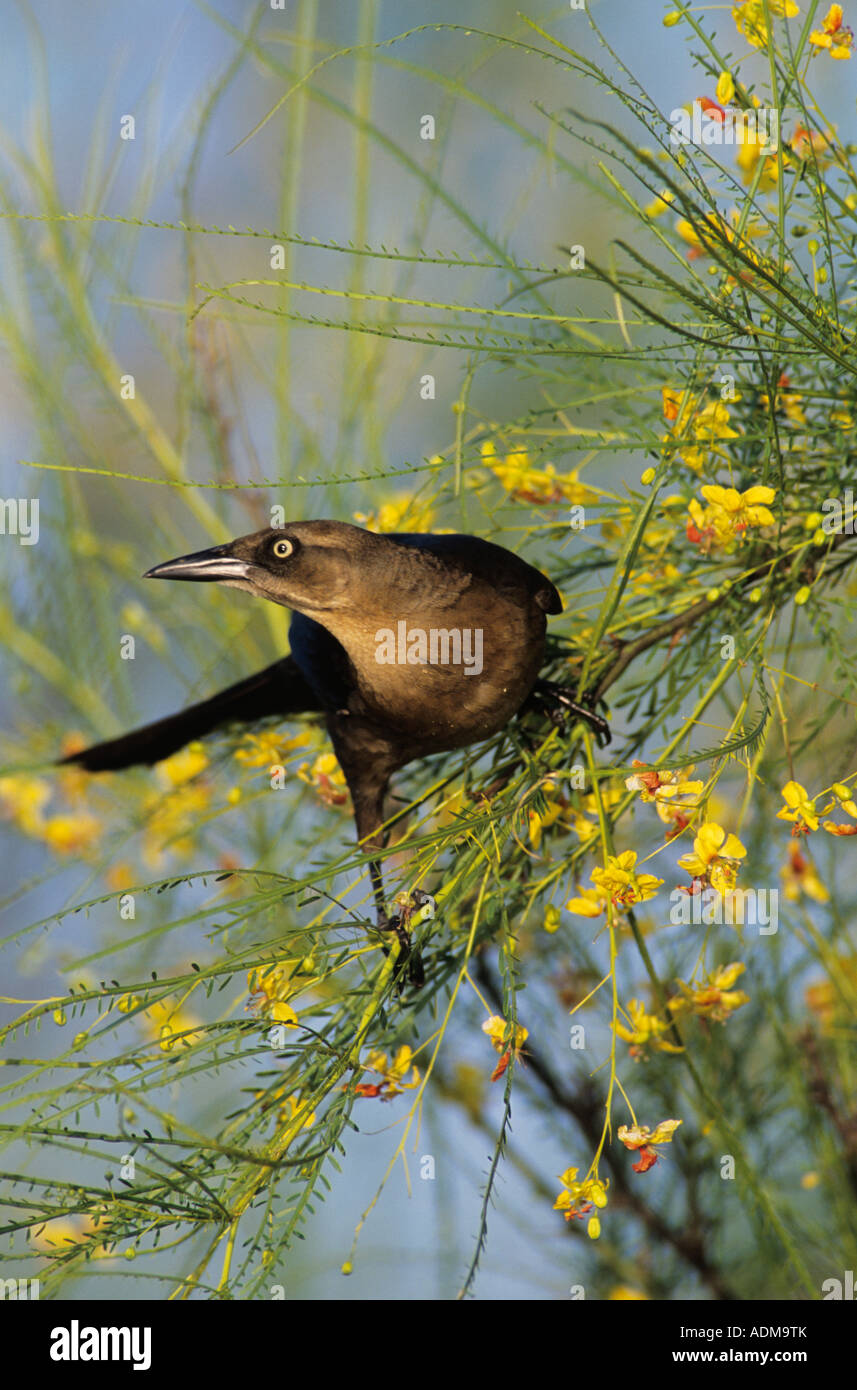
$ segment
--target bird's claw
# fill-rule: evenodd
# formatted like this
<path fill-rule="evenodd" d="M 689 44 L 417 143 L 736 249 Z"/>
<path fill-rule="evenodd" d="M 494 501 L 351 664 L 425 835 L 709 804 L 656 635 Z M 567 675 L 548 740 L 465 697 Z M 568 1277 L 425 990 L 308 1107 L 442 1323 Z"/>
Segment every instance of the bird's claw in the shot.
<path fill-rule="evenodd" d="M 409 982 L 420 988 L 424 982 L 424 971 L 419 953 L 413 950 L 411 943 L 411 928 L 435 916 L 436 902 L 433 896 L 419 889 L 415 889 L 411 893 L 403 892 L 397 895 L 394 901 L 399 911 L 390 916 L 379 911 L 377 926 L 380 932 L 394 931 L 400 946 L 400 967 L 407 963 Z"/>
<path fill-rule="evenodd" d="M 584 720 L 592 728 L 600 748 L 611 742 L 611 733 L 607 721 L 594 711 L 586 695 L 581 696 L 579 700 L 574 699 L 566 688 L 553 682 L 539 680 L 534 692 L 543 699 L 548 706 L 548 716 L 554 725 L 560 726 L 571 716 Z"/>

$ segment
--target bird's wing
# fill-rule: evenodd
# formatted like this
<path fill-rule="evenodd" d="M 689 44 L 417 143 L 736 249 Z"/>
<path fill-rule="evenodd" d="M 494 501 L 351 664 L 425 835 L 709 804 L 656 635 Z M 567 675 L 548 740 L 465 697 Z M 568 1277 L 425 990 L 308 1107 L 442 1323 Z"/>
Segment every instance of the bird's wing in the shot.
<path fill-rule="evenodd" d="M 322 705 L 293 658 L 288 656 L 250 677 L 189 708 L 111 740 L 93 746 L 65 758 L 61 762 L 79 765 L 90 772 L 113 771 L 139 764 L 151 765 L 162 760 L 194 740 L 200 738 L 221 726 L 233 723 L 252 724 L 270 716 L 286 717 L 300 713 L 321 711 Z"/>
<path fill-rule="evenodd" d="M 400 544 L 432 553 L 483 580 L 502 592 L 528 596 L 546 613 L 554 614 L 562 611 L 562 601 L 556 588 L 544 574 L 505 548 L 473 536 L 461 534 L 393 533 L 384 537 Z"/>
<path fill-rule="evenodd" d="M 349 694 L 354 686 L 354 673 L 345 650 L 337 639 L 320 623 L 298 612 L 293 612 L 289 630 L 289 639 L 292 657 L 318 702 L 318 707 L 328 712 L 347 707 Z"/>

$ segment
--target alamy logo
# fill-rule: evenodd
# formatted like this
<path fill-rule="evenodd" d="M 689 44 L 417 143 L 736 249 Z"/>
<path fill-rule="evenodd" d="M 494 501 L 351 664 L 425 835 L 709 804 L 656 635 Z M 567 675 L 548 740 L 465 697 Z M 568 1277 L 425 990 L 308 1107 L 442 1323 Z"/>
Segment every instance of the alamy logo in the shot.
<path fill-rule="evenodd" d="M 376 661 L 380 664 L 439 665 L 464 665 L 466 675 L 480 674 L 483 668 L 483 629 L 409 629 L 405 620 L 399 620 L 395 631 L 391 628 L 380 629 L 375 633 L 376 649 Z"/>
<path fill-rule="evenodd" d="M 695 893 L 678 888 L 671 892 L 670 922 L 674 925 L 694 925 L 698 926 L 721 925 L 758 925 L 760 935 L 776 934 L 778 930 L 778 889 L 733 889 L 723 894 L 713 888 L 707 887 Z"/>
<path fill-rule="evenodd" d="M 16 535 L 21 545 L 32 545 L 38 542 L 39 534 L 39 499 L 34 499 L 0 499 L 0 535 Z"/>
<path fill-rule="evenodd" d="M 131 1361 L 135 1370 L 148 1370 L 151 1366 L 151 1327 L 108 1327 L 80 1326 L 79 1320 L 73 1319 L 68 1327 L 54 1327 L 51 1332 L 50 1358 L 55 1361 Z"/>
<path fill-rule="evenodd" d="M 0 1300 L 39 1300 L 39 1278 L 4 1279 L 0 1278 Z"/>
<path fill-rule="evenodd" d="M 855 1292 L 855 1276 L 853 1270 L 845 1270 L 844 1279 L 834 1278 L 829 1278 L 822 1283 L 822 1290 L 823 1300 L 848 1301 L 854 1301 L 857 1296 Z"/>
<path fill-rule="evenodd" d="M 752 108 L 747 110 L 721 107 L 713 102 L 696 99 L 690 108 L 677 108 L 670 112 L 670 140 L 673 145 L 684 145 L 692 143 L 698 146 L 751 144 L 766 148 L 772 154 L 778 150 L 780 133 L 780 112 L 775 108 Z"/>
<path fill-rule="evenodd" d="M 857 507 L 855 503 L 855 494 L 853 488 L 846 488 L 841 498 L 826 498 L 821 505 L 822 520 L 821 527 L 826 535 L 839 534 L 854 535 L 857 530 Z"/>

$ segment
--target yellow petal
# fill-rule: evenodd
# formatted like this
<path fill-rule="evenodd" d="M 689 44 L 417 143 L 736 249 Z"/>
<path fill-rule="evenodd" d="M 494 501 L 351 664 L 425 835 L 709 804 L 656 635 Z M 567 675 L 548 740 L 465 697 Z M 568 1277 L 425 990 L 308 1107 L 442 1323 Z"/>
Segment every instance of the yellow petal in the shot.
<path fill-rule="evenodd" d="M 744 502 L 750 505 L 754 505 L 758 503 L 768 504 L 772 502 L 776 495 L 776 490 L 765 486 L 754 486 L 744 492 L 743 497 Z"/>
<path fill-rule="evenodd" d="M 578 897 L 570 899 L 565 905 L 566 909 L 574 914 L 583 916 L 589 918 L 593 918 L 602 914 L 603 907 L 596 904 L 592 900 Z"/>

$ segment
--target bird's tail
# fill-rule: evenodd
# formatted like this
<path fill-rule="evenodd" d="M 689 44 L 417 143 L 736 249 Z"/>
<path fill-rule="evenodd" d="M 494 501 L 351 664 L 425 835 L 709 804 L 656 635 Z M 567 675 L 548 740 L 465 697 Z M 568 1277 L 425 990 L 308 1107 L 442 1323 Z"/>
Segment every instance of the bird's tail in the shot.
<path fill-rule="evenodd" d="M 180 712 L 108 741 L 97 744 L 59 760 L 64 764 L 74 764 L 92 772 L 114 771 L 140 764 L 152 765 L 219 727 L 233 723 L 255 723 L 269 716 L 286 717 L 300 713 L 320 711 L 321 705 L 304 679 L 292 657 L 285 657 L 262 671 Z"/>

